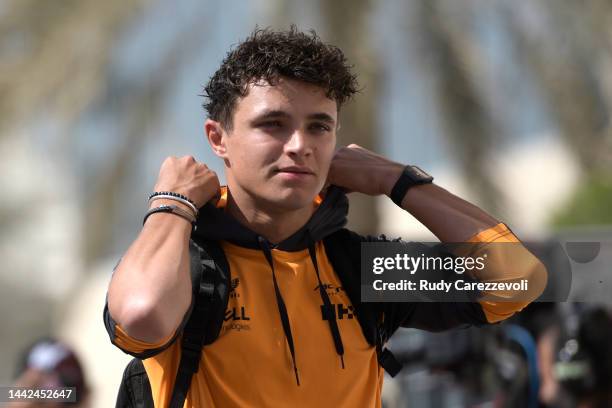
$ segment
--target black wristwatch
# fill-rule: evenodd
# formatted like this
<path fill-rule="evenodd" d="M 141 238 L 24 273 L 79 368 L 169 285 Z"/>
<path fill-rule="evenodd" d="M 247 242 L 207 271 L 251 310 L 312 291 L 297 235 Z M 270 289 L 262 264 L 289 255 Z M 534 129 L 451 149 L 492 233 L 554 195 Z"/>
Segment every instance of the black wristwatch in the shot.
<path fill-rule="evenodd" d="M 411 165 L 407 165 L 404 169 L 391 191 L 390 197 L 395 204 L 401 207 L 401 203 L 408 189 L 413 186 L 432 183 L 433 177 L 418 167 Z"/>

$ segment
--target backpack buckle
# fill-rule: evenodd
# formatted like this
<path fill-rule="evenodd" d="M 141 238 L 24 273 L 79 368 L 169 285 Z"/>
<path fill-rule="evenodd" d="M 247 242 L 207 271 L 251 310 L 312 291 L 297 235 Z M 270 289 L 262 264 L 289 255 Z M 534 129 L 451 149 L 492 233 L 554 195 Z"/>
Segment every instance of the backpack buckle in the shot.
<path fill-rule="evenodd" d="M 208 282 L 203 280 L 200 283 L 199 292 L 199 296 L 203 295 L 208 298 L 212 297 L 214 293 L 214 285 L 212 282 Z"/>
<path fill-rule="evenodd" d="M 391 351 L 385 348 L 379 355 L 378 360 L 380 364 L 384 369 L 391 377 L 395 377 L 401 370 L 403 366 L 396 358 Z"/>

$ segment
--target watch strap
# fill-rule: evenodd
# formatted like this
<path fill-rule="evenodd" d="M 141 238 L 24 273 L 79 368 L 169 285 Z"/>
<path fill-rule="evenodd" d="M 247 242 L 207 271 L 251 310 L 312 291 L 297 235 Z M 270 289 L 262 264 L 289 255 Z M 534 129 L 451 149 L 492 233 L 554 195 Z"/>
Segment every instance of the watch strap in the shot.
<path fill-rule="evenodd" d="M 431 183 L 434 179 L 429 175 L 416 166 L 407 165 L 404 168 L 400 176 L 393 187 L 390 196 L 391 200 L 397 205 L 401 207 L 402 201 L 406 193 L 412 186 Z"/>

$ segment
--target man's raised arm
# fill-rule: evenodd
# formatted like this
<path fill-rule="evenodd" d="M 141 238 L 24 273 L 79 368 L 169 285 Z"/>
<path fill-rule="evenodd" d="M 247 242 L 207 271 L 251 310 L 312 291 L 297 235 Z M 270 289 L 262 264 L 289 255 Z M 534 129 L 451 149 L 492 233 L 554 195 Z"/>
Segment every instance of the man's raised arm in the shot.
<path fill-rule="evenodd" d="M 403 209 L 409 212 L 443 242 L 460 243 L 514 243 L 514 245 L 497 245 L 490 250 L 489 262 L 492 266 L 479 275 L 474 272 L 474 278 L 482 282 L 503 282 L 510 283 L 525 280 L 529 281 L 529 291 L 523 292 L 509 290 L 489 292 L 479 302 L 489 323 L 493 323 L 509 317 L 537 298 L 544 291 L 547 280 L 547 271 L 543 264 L 525 248 L 507 226 L 476 206 L 456 196 L 431 182 L 410 187 L 402 197 L 395 197 Z M 351 191 L 361 192 L 370 195 L 383 195 L 391 196 L 394 188 L 406 165 L 394 162 L 354 144 L 338 150 L 331 166 L 329 182 Z"/>
<path fill-rule="evenodd" d="M 108 310 L 112 319 L 121 330 L 133 339 L 144 343 L 155 344 L 168 340 L 180 325 L 191 304 L 192 288 L 190 271 L 189 242 L 192 226 L 188 219 L 175 213 L 159 211 L 149 216 L 139 235 L 126 252 L 115 270 L 108 291 Z M 193 201 L 197 209 L 216 195 L 219 189 L 219 181 L 215 173 L 204 165 L 195 161 L 193 157 L 188 156 L 180 158 L 168 157 L 162 165 L 154 191 L 177 193 Z M 159 207 L 166 205 L 178 207 L 178 213 L 195 216 L 190 205 L 173 199 L 158 199 L 150 203 L 150 208 Z"/>

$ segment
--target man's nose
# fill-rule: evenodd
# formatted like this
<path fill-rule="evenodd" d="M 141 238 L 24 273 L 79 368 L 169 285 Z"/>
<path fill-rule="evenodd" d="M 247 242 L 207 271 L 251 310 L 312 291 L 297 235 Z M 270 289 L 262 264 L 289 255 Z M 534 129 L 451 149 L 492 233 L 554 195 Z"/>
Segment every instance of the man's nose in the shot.
<path fill-rule="evenodd" d="M 306 134 L 300 129 L 297 129 L 292 132 L 287 141 L 285 145 L 285 152 L 290 155 L 301 156 L 308 156 L 313 152 Z"/>

